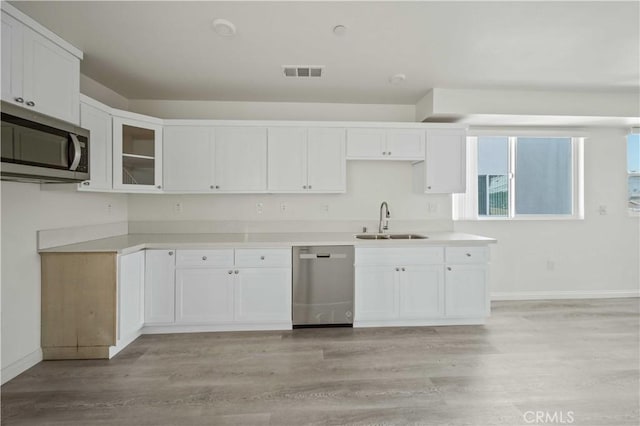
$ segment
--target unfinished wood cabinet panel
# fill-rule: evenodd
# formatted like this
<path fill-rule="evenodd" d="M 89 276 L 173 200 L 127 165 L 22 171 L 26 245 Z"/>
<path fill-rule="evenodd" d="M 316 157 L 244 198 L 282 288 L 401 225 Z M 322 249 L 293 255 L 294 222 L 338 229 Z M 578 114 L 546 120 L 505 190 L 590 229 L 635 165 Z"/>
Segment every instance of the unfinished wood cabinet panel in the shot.
<path fill-rule="evenodd" d="M 44 359 L 89 358 L 108 358 L 109 347 L 116 344 L 117 304 L 117 262 L 116 253 L 41 253 L 42 291 L 42 328 L 41 341 Z"/>

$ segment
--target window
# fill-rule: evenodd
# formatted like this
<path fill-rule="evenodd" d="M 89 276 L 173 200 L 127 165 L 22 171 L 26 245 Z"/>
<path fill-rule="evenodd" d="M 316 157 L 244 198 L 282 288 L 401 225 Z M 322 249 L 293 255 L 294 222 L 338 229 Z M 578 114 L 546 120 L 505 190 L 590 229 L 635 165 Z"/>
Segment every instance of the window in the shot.
<path fill-rule="evenodd" d="M 547 219 L 582 218 L 582 138 L 547 136 L 480 136 L 468 138 L 468 193 L 454 196 L 454 219 Z"/>
<path fill-rule="evenodd" d="M 636 130 L 636 132 L 628 135 L 627 140 L 627 162 L 628 184 L 628 206 L 631 211 L 640 212 L 640 132 Z"/>

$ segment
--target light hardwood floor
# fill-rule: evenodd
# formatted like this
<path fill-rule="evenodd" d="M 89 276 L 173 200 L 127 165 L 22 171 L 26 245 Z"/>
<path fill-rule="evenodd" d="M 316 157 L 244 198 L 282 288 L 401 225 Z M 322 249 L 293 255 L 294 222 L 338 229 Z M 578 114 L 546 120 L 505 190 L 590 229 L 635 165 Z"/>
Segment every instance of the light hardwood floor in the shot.
<path fill-rule="evenodd" d="M 451 425 L 503 425 L 560 424 L 615 426 L 640 424 L 639 396 L 639 298 L 630 299 L 494 302 L 492 316 L 486 326 L 467 326 L 361 329 L 307 329 L 282 332 L 209 333 L 143 336 L 110 361 L 45 361 L 1 387 L 2 425 L 300 425 L 304 424 Z M 546 423 L 531 422 L 538 410 L 551 416 Z"/>

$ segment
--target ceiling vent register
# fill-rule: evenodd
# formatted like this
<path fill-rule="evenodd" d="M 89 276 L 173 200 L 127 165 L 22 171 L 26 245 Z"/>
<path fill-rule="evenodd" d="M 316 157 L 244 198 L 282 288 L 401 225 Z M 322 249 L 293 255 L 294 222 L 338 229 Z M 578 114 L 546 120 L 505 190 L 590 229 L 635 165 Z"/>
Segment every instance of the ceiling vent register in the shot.
<path fill-rule="evenodd" d="M 297 77 L 301 78 L 312 77 L 321 77 L 322 75 L 324 66 L 298 65 L 292 66 L 282 66 L 283 70 L 284 76 L 289 77 Z"/>

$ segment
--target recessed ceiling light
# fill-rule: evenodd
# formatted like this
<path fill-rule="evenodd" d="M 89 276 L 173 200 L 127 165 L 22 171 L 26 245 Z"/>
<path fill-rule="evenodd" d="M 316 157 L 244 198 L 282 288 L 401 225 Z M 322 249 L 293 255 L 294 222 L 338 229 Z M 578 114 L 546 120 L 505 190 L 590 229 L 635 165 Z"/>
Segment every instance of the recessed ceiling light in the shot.
<path fill-rule="evenodd" d="M 213 28 L 217 34 L 223 37 L 233 37 L 236 33 L 236 29 L 235 25 L 231 22 L 225 19 L 214 19 L 212 23 Z"/>
<path fill-rule="evenodd" d="M 389 78 L 389 82 L 393 85 L 398 85 L 402 83 L 406 80 L 406 75 L 404 74 L 395 74 Z"/>
<path fill-rule="evenodd" d="M 347 30 L 346 26 L 342 25 L 335 25 L 337 26 L 333 27 L 333 33 L 337 36 L 341 36 L 345 35 Z"/>

